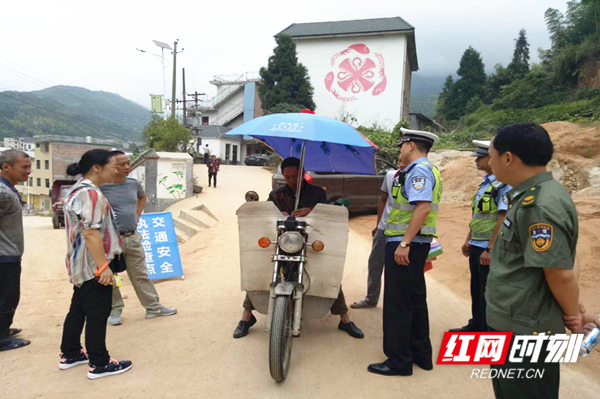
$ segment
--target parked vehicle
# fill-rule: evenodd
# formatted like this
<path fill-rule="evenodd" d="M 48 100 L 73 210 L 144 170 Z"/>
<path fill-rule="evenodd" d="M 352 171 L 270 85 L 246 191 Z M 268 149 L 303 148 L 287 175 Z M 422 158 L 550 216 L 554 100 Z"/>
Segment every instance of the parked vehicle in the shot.
<path fill-rule="evenodd" d="M 254 154 L 250 155 L 244 159 L 244 163 L 245 165 L 249 165 L 264 166 L 268 164 L 269 158 L 270 157 L 265 154 Z"/>
<path fill-rule="evenodd" d="M 66 196 L 71 187 L 75 182 L 70 180 L 57 180 L 53 182 L 51 198 L 52 202 L 52 212 L 53 210 L 52 220 L 53 228 L 58 229 L 65 226 L 64 217 L 64 213 L 63 209 Z"/>
<path fill-rule="evenodd" d="M 397 169 L 397 167 L 381 158 L 376 157 L 375 163 L 377 171 L 376 175 L 367 175 L 336 173 L 324 173 L 306 172 L 312 177 L 314 185 L 322 187 L 326 190 L 329 203 L 333 203 L 341 198 L 346 198 L 350 200 L 349 211 L 376 211 L 378 202 L 381 195 L 381 186 L 388 171 Z M 284 186 L 286 183 L 279 167 L 272 177 L 272 188 L 275 189 Z"/>

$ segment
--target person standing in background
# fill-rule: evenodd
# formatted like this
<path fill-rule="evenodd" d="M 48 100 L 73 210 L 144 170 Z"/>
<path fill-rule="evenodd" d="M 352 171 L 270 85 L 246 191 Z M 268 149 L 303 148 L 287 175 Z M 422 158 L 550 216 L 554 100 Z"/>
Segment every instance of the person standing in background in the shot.
<path fill-rule="evenodd" d="M 220 168 L 219 162 L 216 156 L 217 155 L 212 155 L 207 164 L 208 170 L 209 183 L 209 187 L 211 187 L 211 181 L 214 177 L 214 188 L 218 187 L 217 186 L 217 174 L 219 171 L 219 166 Z"/>
<path fill-rule="evenodd" d="M 141 235 L 137 231 L 137 223 L 144 209 L 147 197 L 140 183 L 135 179 L 127 177 L 131 171 L 129 159 L 123 152 L 118 150 L 110 152 L 116 159 L 116 171 L 114 183 L 108 184 L 103 184 L 100 188 L 114 211 L 121 238 L 123 254 L 127 265 L 126 272 L 140 302 L 146 310 L 146 319 L 177 314 L 177 310 L 162 305 L 159 301 L 159 296 L 153 283 L 149 279 Z M 114 285 L 112 299 L 112 310 L 107 324 L 114 326 L 122 324 L 122 311 L 124 307 L 124 302 L 118 287 Z"/>
<path fill-rule="evenodd" d="M 31 172 L 31 161 L 27 153 L 12 149 L 0 153 L 0 351 L 15 349 L 31 344 L 29 340 L 14 337 L 23 330 L 11 326 L 20 298 L 21 258 L 24 252 L 23 213 L 21 198 L 15 186 L 20 182 L 27 181 Z"/>
<path fill-rule="evenodd" d="M 472 140 L 477 148 L 471 156 L 476 157 L 475 162 L 477 170 L 486 172 L 472 202 L 472 216 L 469 226 L 469 232 L 465 242 L 462 247 L 462 254 L 469 259 L 470 272 L 471 278 L 470 289 L 472 304 L 472 317 L 465 326 L 448 330 L 452 332 L 487 332 L 486 315 L 485 290 L 490 267 L 491 251 L 505 217 L 508 206 L 508 200 L 506 194 L 512 187 L 497 180 L 492 171 L 489 163 L 490 159 L 489 152 L 490 141 Z"/>

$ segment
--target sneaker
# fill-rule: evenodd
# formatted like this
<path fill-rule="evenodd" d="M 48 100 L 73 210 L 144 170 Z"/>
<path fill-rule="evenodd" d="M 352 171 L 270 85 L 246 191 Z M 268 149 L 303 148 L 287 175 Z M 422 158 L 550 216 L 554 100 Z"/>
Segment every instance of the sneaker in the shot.
<path fill-rule="evenodd" d="M 97 367 L 91 364 L 88 373 L 88 379 L 97 379 L 109 376 L 121 374 L 130 370 L 132 366 L 132 362 L 127 360 L 125 361 L 118 361 L 111 358 L 108 364 L 101 367 Z"/>
<path fill-rule="evenodd" d="M 70 358 L 66 358 L 61 352 L 60 356 L 59 369 L 64 370 L 69 369 L 82 364 L 88 364 L 89 360 L 87 353 L 82 349 L 80 353 L 75 356 Z"/>
<path fill-rule="evenodd" d="M 108 319 L 108 324 L 112 326 L 117 326 L 122 324 L 122 320 L 121 315 L 115 314 L 111 314 Z"/>
<path fill-rule="evenodd" d="M 169 316 L 177 314 L 177 310 L 164 306 L 158 311 L 151 311 L 147 310 L 145 318 L 150 319 L 162 316 Z"/>

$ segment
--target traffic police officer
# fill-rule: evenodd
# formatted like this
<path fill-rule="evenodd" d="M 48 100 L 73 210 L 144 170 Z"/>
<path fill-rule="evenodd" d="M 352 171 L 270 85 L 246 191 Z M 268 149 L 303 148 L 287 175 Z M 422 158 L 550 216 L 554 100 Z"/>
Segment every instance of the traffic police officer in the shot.
<path fill-rule="evenodd" d="M 573 331 L 580 331 L 583 318 L 578 308 L 578 292 L 577 278 L 574 267 L 578 234 L 578 218 L 574 203 L 566 189 L 547 171 L 546 166 L 553 156 L 553 145 L 546 130 L 536 123 L 521 123 L 500 128 L 493 139 L 490 149 L 490 164 L 497 179 L 514 187 L 508 192 L 509 208 L 492 252 L 491 265 L 486 292 L 487 308 L 487 323 L 490 331 L 513 332 L 513 339 L 505 364 L 490 366 L 494 369 L 536 369 L 543 373 L 542 378 L 492 378 L 494 392 L 497 398 L 559 398 L 559 363 L 545 363 L 548 340 L 544 342 L 538 362 L 533 362 L 526 356 L 519 364 L 510 360 L 514 335 L 548 335 L 566 332 L 562 316 L 570 318 L 569 328 Z"/>
<path fill-rule="evenodd" d="M 433 237 L 438 237 L 436 228 L 438 209 L 442 193 L 442 184 L 439 170 L 428 161 L 427 155 L 431 147 L 440 140 L 435 134 L 427 132 L 401 129 L 403 135 L 400 143 L 401 151 L 400 158 L 402 163 L 408 165 L 398 177 L 392 189 L 393 202 L 384 233 L 388 238 L 385 257 L 384 304 L 383 312 L 384 352 L 387 357 L 385 362 L 372 364 L 367 368 L 371 372 L 388 376 L 397 375 L 407 376 L 412 375 L 413 362 L 426 371 L 432 369 L 432 348 L 429 336 L 429 324 L 426 297 L 426 287 L 423 270 Z"/>
<path fill-rule="evenodd" d="M 486 305 L 484 296 L 491 256 L 491 249 L 496 239 L 508 208 L 508 201 L 505 194 L 510 190 L 510 186 L 497 180 L 493 174 L 489 162 L 489 151 L 490 141 L 472 140 L 477 149 L 471 156 L 476 157 L 475 162 L 477 169 L 485 172 L 482 182 L 472 200 L 472 216 L 467 237 L 462 249 L 463 255 L 469 258 L 469 262 L 471 278 L 470 288 L 472 304 L 472 317 L 466 326 L 448 330 L 452 332 L 480 332 L 487 331 L 485 312 Z"/>

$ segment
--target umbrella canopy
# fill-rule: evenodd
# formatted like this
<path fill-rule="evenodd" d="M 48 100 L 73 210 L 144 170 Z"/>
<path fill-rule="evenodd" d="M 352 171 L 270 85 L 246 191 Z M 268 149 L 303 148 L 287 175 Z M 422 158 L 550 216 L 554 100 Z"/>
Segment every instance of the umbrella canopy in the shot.
<path fill-rule="evenodd" d="M 294 157 L 300 158 L 304 142 L 305 148 L 304 168 L 309 171 L 318 172 L 336 172 L 360 174 L 375 174 L 374 155 L 380 149 L 351 126 L 343 122 L 326 117 L 305 113 L 289 113 L 287 114 L 273 114 L 257 118 L 243 124 L 226 133 L 226 135 L 247 135 L 263 142 L 283 158 Z"/>

